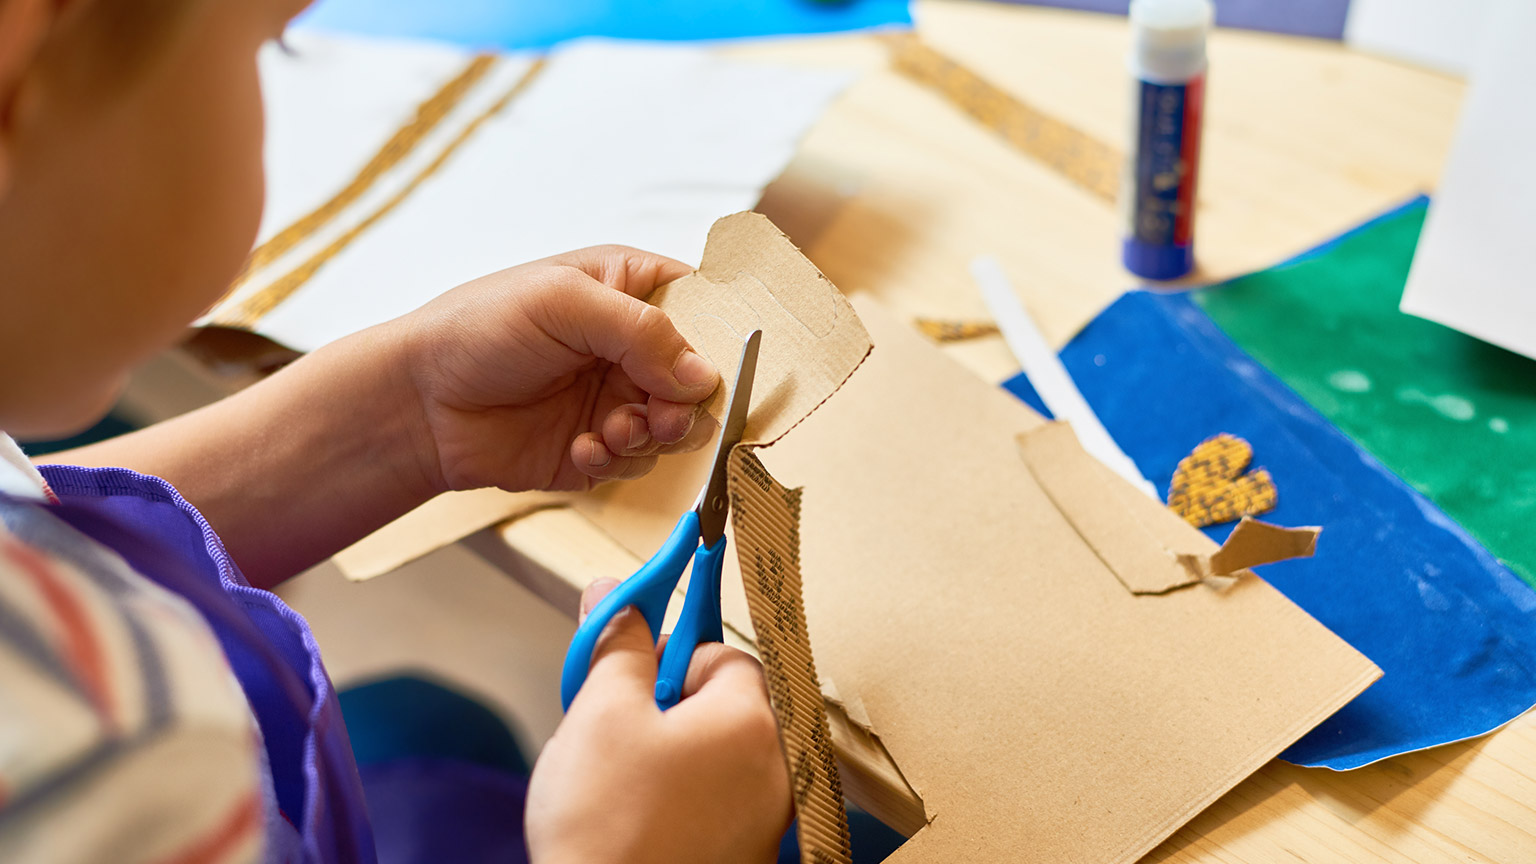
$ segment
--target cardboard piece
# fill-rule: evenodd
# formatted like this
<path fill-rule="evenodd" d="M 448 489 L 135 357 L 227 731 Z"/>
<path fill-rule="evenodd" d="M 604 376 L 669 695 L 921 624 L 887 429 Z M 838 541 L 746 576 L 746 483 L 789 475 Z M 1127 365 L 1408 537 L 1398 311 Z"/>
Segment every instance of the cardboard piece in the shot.
<path fill-rule="evenodd" d="M 1317 539 L 1322 529 L 1318 527 L 1288 528 L 1244 517 L 1219 550 L 1210 556 L 1208 561 L 1210 572 L 1216 575 L 1233 575 L 1261 565 L 1297 558 L 1312 557 L 1315 552 Z"/>
<path fill-rule="evenodd" d="M 1536 358 L 1536 292 L 1530 289 L 1536 267 L 1536 246 L 1530 239 L 1536 228 L 1536 164 L 1531 157 L 1531 140 L 1536 134 L 1536 112 L 1531 111 L 1530 83 L 1536 79 L 1536 54 L 1529 49 L 1536 36 L 1536 5 L 1526 0 L 1490 0 L 1488 28 L 1475 62 L 1457 134 L 1439 186 L 1432 201 L 1401 302 L 1402 311 L 1435 321 L 1528 357 Z"/>
<path fill-rule="evenodd" d="M 492 488 L 443 493 L 334 555 L 333 561 L 349 580 L 362 581 L 391 572 L 425 554 L 448 545 L 483 528 L 545 508 L 562 505 L 570 496 L 558 493 L 527 492 L 515 494 Z"/>
<path fill-rule="evenodd" d="M 1084 542 L 1132 594 L 1161 594 L 1219 577 L 1250 575 L 1247 568 L 1297 557 L 1312 556 L 1319 528 L 1286 528 L 1245 518 L 1220 548 L 1203 534 L 1182 530 L 1180 516 L 1168 508 L 1140 506 L 1146 496 L 1125 497 L 1125 485 L 1114 482 L 1114 474 L 1098 463 L 1081 445 L 1069 423 L 1058 421 L 1039 426 L 1016 437 L 1020 455 L 1035 479 Z"/>
<path fill-rule="evenodd" d="M 651 301 L 666 311 L 685 338 L 716 365 L 725 380 L 733 379 L 745 336 L 756 328 L 764 331 L 744 444 L 772 444 L 816 410 L 858 367 L 871 350 L 871 340 L 849 302 L 766 217 L 748 211 L 719 219 L 711 230 L 699 271 L 658 289 Z M 677 514 L 690 507 L 710 468 L 712 447 L 667 459 L 661 469 L 635 481 L 607 485 L 574 500 L 572 504 L 629 549 L 648 557 L 660 541 L 654 531 L 659 520 L 675 521 Z M 727 395 L 722 389 L 706 403 L 706 408 L 719 419 Z"/>

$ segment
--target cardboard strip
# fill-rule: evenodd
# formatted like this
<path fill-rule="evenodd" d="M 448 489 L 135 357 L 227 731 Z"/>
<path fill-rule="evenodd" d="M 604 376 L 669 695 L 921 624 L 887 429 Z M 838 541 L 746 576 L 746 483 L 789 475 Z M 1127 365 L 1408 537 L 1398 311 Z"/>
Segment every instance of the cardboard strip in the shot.
<path fill-rule="evenodd" d="M 1068 124 L 1033 107 L 925 44 L 916 34 L 904 33 L 886 37 L 895 69 L 920 84 L 929 87 L 1022 152 L 1052 168 L 1085 191 L 1111 203 L 1118 197 L 1121 156 L 1115 148 Z"/>
<path fill-rule="evenodd" d="M 334 555 L 333 560 L 348 580 L 363 581 L 390 572 L 430 552 L 452 543 L 483 528 L 542 509 L 562 505 L 569 498 L 568 494 L 536 492 L 511 493 L 494 488 L 443 493 Z"/>
<path fill-rule="evenodd" d="M 738 446 L 730 456 L 729 485 L 735 545 L 755 635 L 757 653 L 762 662 L 791 780 L 802 864 L 851 864 L 851 850 L 843 790 L 812 651 L 803 602 L 800 565 L 799 530 L 801 489 L 787 489 L 772 478 L 749 448 Z"/>
<path fill-rule="evenodd" d="M 1116 489 L 1123 485 L 1081 448 L 1069 424 L 1055 421 L 1016 436 L 1020 455 L 1045 492 L 1092 551 L 1133 595 L 1158 595 L 1203 582 L 1222 588 L 1233 578 L 1249 574 L 1250 567 L 1313 554 L 1320 528 L 1286 528 L 1245 518 L 1220 548 L 1212 551 L 1208 542 L 1169 544 L 1166 531 L 1154 531 L 1154 520 L 1178 519 L 1177 515 L 1160 507 L 1154 512 L 1132 505 L 1133 491 Z"/>

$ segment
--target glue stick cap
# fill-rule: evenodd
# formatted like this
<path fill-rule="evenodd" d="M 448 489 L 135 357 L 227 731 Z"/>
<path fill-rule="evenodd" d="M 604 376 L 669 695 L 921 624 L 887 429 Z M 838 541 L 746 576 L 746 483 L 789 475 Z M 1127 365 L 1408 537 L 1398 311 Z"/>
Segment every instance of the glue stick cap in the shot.
<path fill-rule="evenodd" d="M 1169 245 L 1146 243 L 1133 238 L 1125 238 L 1122 247 L 1122 264 L 1129 272 L 1146 279 L 1163 281 L 1179 279 L 1189 274 L 1194 268 L 1193 246 L 1189 244 Z"/>
<path fill-rule="evenodd" d="M 1133 74 L 1139 79 L 1159 83 L 1175 83 L 1189 80 L 1203 71 L 1206 65 L 1206 39 L 1213 22 L 1214 8 L 1211 0 L 1131 0 L 1129 14 L 1133 38 L 1131 61 Z"/>

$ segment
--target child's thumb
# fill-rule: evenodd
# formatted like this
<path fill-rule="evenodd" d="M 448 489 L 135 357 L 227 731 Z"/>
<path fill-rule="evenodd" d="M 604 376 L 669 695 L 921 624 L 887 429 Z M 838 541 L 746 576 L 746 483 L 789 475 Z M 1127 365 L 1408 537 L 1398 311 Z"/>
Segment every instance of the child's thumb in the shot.
<path fill-rule="evenodd" d="M 584 690 L 595 688 L 602 690 L 628 692 L 653 705 L 657 668 L 656 650 L 649 627 L 637 609 L 627 606 L 609 621 L 598 641 Z M 605 579 L 594 582 L 583 593 L 581 600 L 581 614 L 582 618 L 619 583 L 613 580 Z"/>

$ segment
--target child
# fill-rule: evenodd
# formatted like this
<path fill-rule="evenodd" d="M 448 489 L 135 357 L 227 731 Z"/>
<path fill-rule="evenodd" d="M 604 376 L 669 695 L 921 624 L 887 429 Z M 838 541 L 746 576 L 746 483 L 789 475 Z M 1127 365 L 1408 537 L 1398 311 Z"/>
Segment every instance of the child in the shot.
<path fill-rule="evenodd" d="M 0 434 L 0 860 L 11 862 L 373 861 L 375 850 L 338 706 L 305 623 L 266 590 L 441 491 L 479 487 L 573 489 L 644 474 L 661 455 L 702 444 L 712 429 L 697 407 L 720 380 L 644 295 L 688 270 L 676 261 L 626 248 L 595 248 L 512 268 L 454 289 L 415 313 L 320 349 L 247 391 L 186 417 L 62 456 L 71 466 L 33 467 L 9 438 Z M 300 0 L 0 0 L 0 430 L 31 437 L 78 430 L 106 412 L 133 365 L 171 344 L 234 277 L 253 242 L 262 204 L 261 111 L 254 54 L 305 4 Z M 715 644 L 697 651 L 683 703 L 662 715 L 651 700 L 657 658 L 644 623 L 632 610 L 611 624 L 584 688 L 534 769 L 526 799 L 526 841 L 534 862 L 770 861 L 789 818 L 788 783 L 759 667 L 747 656 Z M 650 134 L 656 130 L 607 129 L 594 121 L 593 135 Z M 589 587 L 583 609 L 613 585 Z"/>

